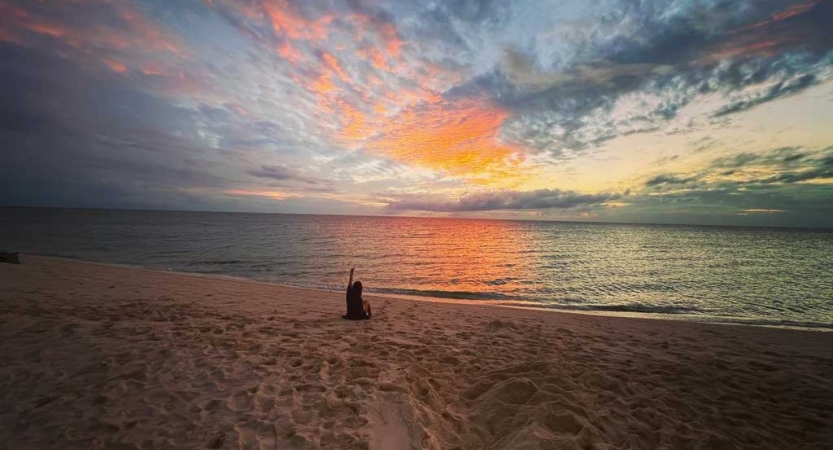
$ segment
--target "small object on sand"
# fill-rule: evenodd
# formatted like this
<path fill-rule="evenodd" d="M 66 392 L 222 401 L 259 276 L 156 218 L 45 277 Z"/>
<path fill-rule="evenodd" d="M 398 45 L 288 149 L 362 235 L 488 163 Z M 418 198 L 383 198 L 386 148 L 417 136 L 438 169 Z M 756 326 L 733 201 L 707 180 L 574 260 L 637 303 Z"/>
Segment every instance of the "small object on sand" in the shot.
<path fill-rule="evenodd" d="M 0 252 L 0 262 L 14 264 L 20 264 L 18 254 L 19 256 L 19 252 Z"/>

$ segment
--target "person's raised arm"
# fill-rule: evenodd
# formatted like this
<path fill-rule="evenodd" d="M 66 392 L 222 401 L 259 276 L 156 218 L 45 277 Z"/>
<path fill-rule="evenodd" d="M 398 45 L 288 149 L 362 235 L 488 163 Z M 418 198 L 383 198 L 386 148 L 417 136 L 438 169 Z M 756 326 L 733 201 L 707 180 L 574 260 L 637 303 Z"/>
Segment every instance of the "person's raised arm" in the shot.
<path fill-rule="evenodd" d="M 352 286 L 353 280 L 354 268 L 351 268 L 350 273 L 347 289 L 350 290 L 351 286 Z"/>

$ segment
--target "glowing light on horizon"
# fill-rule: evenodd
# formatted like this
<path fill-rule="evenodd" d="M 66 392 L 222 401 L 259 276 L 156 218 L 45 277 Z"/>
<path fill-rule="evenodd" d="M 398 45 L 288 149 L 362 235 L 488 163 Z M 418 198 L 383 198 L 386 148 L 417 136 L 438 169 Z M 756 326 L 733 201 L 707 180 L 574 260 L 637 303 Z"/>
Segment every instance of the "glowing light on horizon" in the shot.
<path fill-rule="evenodd" d="M 233 196 L 240 196 L 245 197 L 249 196 L 269 198 L 276 200 L 285 200 L 285 199 L 297 197 L 297 195 L 295 195 L 279 191 L 261 190 L 232 189 L 223 191 L 223 194 Z"/>

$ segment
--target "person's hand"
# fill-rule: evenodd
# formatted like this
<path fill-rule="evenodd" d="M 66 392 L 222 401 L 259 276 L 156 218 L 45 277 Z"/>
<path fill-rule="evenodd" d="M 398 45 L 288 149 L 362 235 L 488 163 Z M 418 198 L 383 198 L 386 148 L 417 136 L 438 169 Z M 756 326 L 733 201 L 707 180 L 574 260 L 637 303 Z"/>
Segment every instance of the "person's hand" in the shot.
<path fill-rule="evenodd" d="M 355 267 L 351 268 L 350 273 L 352 274 L 353 273 L 355 268 L 353 268 Z"/>

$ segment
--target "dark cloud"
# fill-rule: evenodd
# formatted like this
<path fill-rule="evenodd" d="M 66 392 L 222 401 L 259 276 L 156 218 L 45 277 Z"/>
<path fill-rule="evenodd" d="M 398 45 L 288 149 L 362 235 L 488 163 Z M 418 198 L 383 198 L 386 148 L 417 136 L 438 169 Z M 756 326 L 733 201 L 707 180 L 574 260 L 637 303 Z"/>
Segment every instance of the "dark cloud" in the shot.
<path fill-rule="evenodd" d="M 6 146 L 0 166 L 0 177 L 9 188 L 0 191 L 0 204 L 29 204 L 63 206 L 150 207 L 172 207 L 178 201 L 189 201 L 196 205 L 204 204 L 185 193 L 188 189 L 207 186 L 222 186 L 229 182 L 206 157 L 205 144 L 200 138 L 191 111 L 173 106 L 156 97 L 126 88 L 119 77 L 92 77 L 70 61 L 0 42 L 0 83 L 4 100 L 0 106 L 0 137 Z"/>
<path fill-rule="evenodd" d="M 768 183 L 794 183 L 818 179 L 833 179 L 833 168 L 828 168 L 826 169 L 817 169 L 798 172 L 783 173 L 776 176 L 756 181 L 759 183 L 767 184 Z"/>
<path fill-rule="evenodd" d="M 652 166 L 663 166 L 671 162 L 678 160 L 681 156 L 679 154 L 675 154 L 675 155 L 663 157 L 651 163 Z"/>
<path fill-rule="evenodd" d="M 687 184 L 695 180 L 695 178 L 684 178 L 675 176 L 667 175 L 660 175 L 650 179 L 645 182 L 645 186 L 652 187 L 650 186 L 667 185 L 676 185 Z"/>
<path fill-rule="evenodd" d="M 258 168 L 247 171 L 251 175 L 260 178 L 265 178 L 280 181 L 288 181 L 292 180 L 299 181 L 310 184 L 318 184 L 319 181 L 304 175 L 297 170 L 283 165 L 262 165 Z"/>
<path fill-rule="evenodd" d="M 458 20 L 480 24 L 492 22 L 493 23 L 501 23 L 511 12 L 509 2 L 498 0 L 457 0 L 440 5 L 444 12 L 450 16 Z"/>
<path fill-rule="evenodd" d="M 632 210 L 640 211 L 647 216 L 660 217 L 667 215 L 683 217 L 681 211 L 701 215 L 706 219 L 696 219 L 690 217 L 684 221 L 703 220 L 707 223 L 750 223 L 725 218 L 735 215 L 760 214 L 776 211 L 785 213 L 777 219 L 758 218 L 751 222 L 760 225 L 766 224 L 784 226 L 799 223 L 803 226 L 828 227 L 833 226 L 833 204 L 828 200 L 833 193 L 833 185 L 808 183 L 815 180 L 833 179 L 833 148 L 819 149 L 809 149 L 794 147 L 782 147 L 758 154 L 745 153 L 714 159 L 707 168 L 695 174 L 666 174 L 653 177 L 644 183 L 645 189 L 628 197 Z"/>
<path fill-rule="evenodd" d="M 284 166 L 270 166 L 264 165 L 258 169 L 250 170 L 249 173 L 254 176 L 264 178 L 270 178 L 276 180 L 282 180 L 293 179 L 297 177 L 297 174 L 292 170 Z"/>
<path fill-rule="evenodd" d="M 710 10 L 695 9 L 684 15 L 659 14 L 660 3 L 645 2 L 611 12 L 612 29 L 620 19 L 639 26 L 637 32 L 607 40 L 596 39 L 566 66 L 549 69 L 542 64 L 540 55 L 509 48 L 502 65 L 456 89 L 453 93 L 483 92 L 489 94 L 497 103 L 517 113 L 505 125 L 503 135 L 506 140 L 563 157 L 621 136 L 660 130 L 682 108 L 702 95 L 718 94 L 727 100 L 711 115 L 717 119 L 800 92 L 829 78 L 833 37 L 829 24 L 833 19 L 833 2 L 804 3 L 791 14 L 774 14 L 790 6 L 787 2 L 762 2 L 753 5 L 746 2 L 719 3 Z M 613 113 L 618 100 L 625 99 L 638 105 L 625 117 Z M 683 11 L 691 5 L 679 5 Z"/>
<path fill-rule="evenodd" d="M 787 156 L 784 157 L 783 161 L 786 163 L 797 161 L 801 159 L 807 155 L 802 154 L 798 153 L 800 154 L 795 154 Z"/>
<path fill-rule="evenodd" d="M 801 153 L 801 147 L 789 146 L 777 148 L 764 152 L 757 153 L 743 152 L 733 155 L 725 157 L 720 157 L 713 159 L 708 166 L 713 169 L 738 169 L 751 166 L 789 166 L 797 163 L 809 155 L 809 153 Z"/>
<path fill-rule="evenodd" d="M 812 74 L 806 74 L 794 80 L 781 81 L 777 82 L 762 94 L 753 96 L 749 98 L 734 102 L 719 109 L 713 116 L 718 117 L 739 112 L 784 96 L 794 94 L 803 90 L 811 86 L 816 83 L 816 76 Z"/>
<path fill-rule="evenodd" d="M 602 219 L 641 222 L 723 225 L 791 226 L 833 228 L 833 210 L 828 199 L 833 193 L 831 186 L 807 184 L 785 185 L 748 185 L 739 190 L 740 186 L 718 187 L 714 185 L 680 191 L 667 192 L 660 195 L 633 194 L 627 199 L 630 204 L 627 208 L 605 209 L 598 210 Z"/>
<path fill-rule="evenodd" d="M 572 191 L 542 189 L 533 191 L 505 191 L 480 193 L 467 195 L 456 201 L 440 201 L 412 199 L 394 201 L 388 204 L 387 208 L 391 210 L 400 210 L 448 212 L 511 210 L 549 209 L 553 208 L 564 209 L 582 206 L 592 206 L 620 198 L 622 194 L 584 194 Z"/>
<path fill-rule="evenodd" d="M 737 168 L 749 165 L 751 163 L 759 162 L 764 156 L 754 153 L 743 152 L 729 157 L 722 157 L 715 159 L 711 162 L 710 166 L 716 168 Z"/>
<path fill-rule="evenodd" d="M 546 150 L 558 157 L 566 150 L 584 150 L 615 138 L 632 134 L 657 131 L 675 117 L 680 109 L 702 95 L 717 94 L 727 98 L 726 104 L 714 111 L 713 117 L 724 117 L 781 98 L 798 93 L 826 79 L 818 77 L 831 62 L 818 55 L 803 54 L 760 59 L 731 61 L 723 65 L 683 70 L 678 67 L 651 66 L 629 67 L 619 66 L 585 67 L 562 73 L 567 78 L 554 81 L 551 87 L 523 94 L 514 84 L 494 89 L 498 103 L 518 113 L 507 121 L 504 131 L 506 139 L 535 149 Z M 618 101 L 625 98 L 639 106 L 624 116 L 612 113 Z M 504 75 L 494 74 L 492 80 L 508 80 Z"/>
<path fill-rule="evenodd" d="M 664 174 L 650 178 L 644 183 L 646 187 L 659 187 L 675 185 L 689 185 L 686 187 L 701 187 L 734 191 L 752 186 L 792 184 L 821 179 L 833 178 L 833 149 L 829 148 L 823 149 L 809 150 L 798 147 L 782 147 L 759 153 L 742 152 L 732 156 L 715 158 L 705 170 L 693 175 Z"/>

